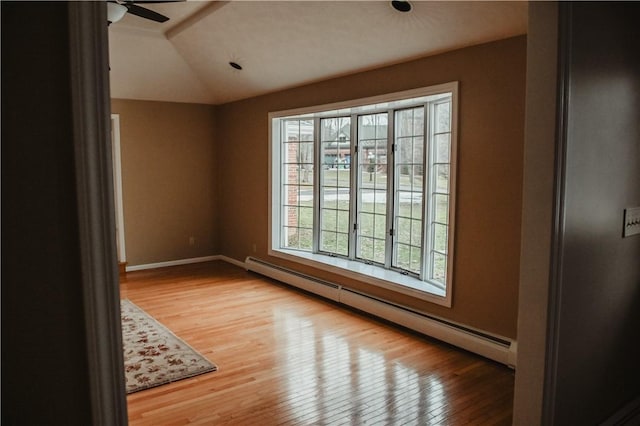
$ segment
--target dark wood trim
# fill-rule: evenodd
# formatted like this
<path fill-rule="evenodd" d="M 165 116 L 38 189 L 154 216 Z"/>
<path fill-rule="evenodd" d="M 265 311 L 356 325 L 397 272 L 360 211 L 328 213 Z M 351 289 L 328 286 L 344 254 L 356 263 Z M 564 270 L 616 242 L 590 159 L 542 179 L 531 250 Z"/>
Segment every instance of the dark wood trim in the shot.
<path fill-rule="evenodd" d="M 69 2 L 70 61 L 73 114 L 75 160 L 77 183 L 77 199 L 85 323 L 91 399 L 92 421 L 94 425 L 127 425 L 127 409 L 125 396 L 117 262 L 116 258 L 115 229 L 113 197 L 111 145 L 109 133 L 110 125 L 110 100 L 108 58 L 108 38 L 106 12 L 106 2 Z"/>
<path fill-rule="evenodd" d="M 601 426 L 631 426 L 640 424 L 640 395 L 638 397 L 632 400 L 619 410 L 615 412 L 612 416 L 601 424 Z"/>
<path fill-rule="evenodd" d="M 553 424 L 555 408 L 555 397 L 558 359 L 559 335 L 559 322 L 562 291 L 562 258 L 564 237 L 565 200 L 567 132 L 567 121 L 568 107 L 570 100 L 570 81 L 569 64 L 571 57 L 571 5 L 567 3 L 560 3 L 558 13 L 558 69 L 556 109 L 556 143 L 554 189 L 554 197 L 551 250 L 548 305 L 545 373 L 542 414 L 542 424 Z"/>

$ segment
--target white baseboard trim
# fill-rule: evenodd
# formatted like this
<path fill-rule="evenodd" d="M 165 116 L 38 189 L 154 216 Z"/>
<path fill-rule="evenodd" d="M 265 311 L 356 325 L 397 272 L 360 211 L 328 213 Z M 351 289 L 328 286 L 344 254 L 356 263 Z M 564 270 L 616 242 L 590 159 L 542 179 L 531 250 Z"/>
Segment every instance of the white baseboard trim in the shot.
<path fill-rule="evenodd" d="M 126 272 L 152 269 L 175 266 L 196 263 L 206 262 L 216 260 L 224 260 L 231 263 L 230 260 L 233 260 L 220 255 L 213 255 L 201 257 L 175 260 L 155 263 L 127 266 L 126 268 Z M 244 267 L 244 262 L 240 262 L 241 267 Z"/>
<path fill-rule="evenodd" d="M 221 260 L 239 267 L 246 270 L 246 265 L 244 261 L 239 261 L 230 257 L 222 255 L 218 255 L 216 260 Z"/>
<path fill-rule="evenodd" d="M 512 368 L 516 368 L 517 352 L 517 341 L 468 326 L 432 316 L 417 312 L 409 308 L 365 294 L 338 284 L 325 281 L 278 266 L 253 257 L 247 257 L 244 264 L 247 270 L 255 272 L 365 312 L 408 328 L 504 364 Z"/>

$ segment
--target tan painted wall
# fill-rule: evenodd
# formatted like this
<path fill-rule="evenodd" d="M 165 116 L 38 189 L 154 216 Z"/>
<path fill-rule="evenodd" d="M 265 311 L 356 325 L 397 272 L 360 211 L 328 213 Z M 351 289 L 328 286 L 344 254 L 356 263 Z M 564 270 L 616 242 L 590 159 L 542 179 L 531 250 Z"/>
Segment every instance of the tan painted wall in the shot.
<path fill-rule="evenodd" d="M 216 198 L 217 170 L 217 160 L 215 140 L 215 107 L 206 105 L 126 100 L 112 100 L 112 113 L 120 115 L 121 148 L 125 237 L 128 265 L 138 265 L 218 254 L 218 238 L 216 230 L 218 206 Z M 189 245 L 189 237 L 195 237 L 195 244 Z"/>
<path fill-rule="evenodd" d="M 268 112 L 360 98 L 437 84 L 456 80 L 460 82 L 458 180 L 453 305 L 450 309 L 368 286 L 364 283 L 349 281 L 342 277 L 272 258 L 268 260 L 336 282 L 340 282 L 421 310 L 511 338 L 516 337 L 520 251 L 524 123 L 526 49 L 526 37 L 522 36 L 405 63 L 219 106 L 217 135 L 220 173 L 219 231 L 221 253 L 239 260 L 251 254 L 267 260 L 268 228 Z M 252 252 L 254 242 L 258 250 Z"/>

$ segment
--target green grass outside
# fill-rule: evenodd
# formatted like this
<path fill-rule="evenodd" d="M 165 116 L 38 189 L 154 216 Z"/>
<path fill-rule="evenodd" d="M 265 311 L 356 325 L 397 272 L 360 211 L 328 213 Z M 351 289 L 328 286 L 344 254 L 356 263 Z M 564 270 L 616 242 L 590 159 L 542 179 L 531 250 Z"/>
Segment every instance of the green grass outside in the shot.
<path fill-rule="evenodd" d="M 399 219 L 396 225 L 397 234 L 395 240 L 397 245 L 396 266 L 415 272 L 419 272 L 422 243 L 421 203 L 401 202 L 399 206 Z M 386 218 L 386 202 L 366 202 L 361 205 L 361 214 L 358 220 L 360 243 L 358 257 L 378 263 L 384 263 L 385 253 L 385 238 L 387 233 Z M 322 213 L 321 250 L 348 256 L 348 237 L 351 227 L 349 217 L 349 200 L 333 200 L 325 203 Z M 312 201 L 300 202 L 300 207 L 309 207 L 299 209 L 299 225 L 302 229 L 296 234 L 289 237 L 288 246 L 310 250 L 312 249 L 313 207 Z M 349 187 L 349 170 L 331 169 L 326 171 L 323 183 L 327 186 Z M 434 239 L 434 248 L 439 251 L 446 252 L 447 246 L 447 226 L 433 224 L 432 235 Z M 365 189 L 378 189 L 386 190 L 386 176 L 380 173 L 372 173 L 370 185 L 366 185 L 369 173 L 363 171 L 362 182 Z M 433 261 L 433 279 L 444 283 L 446 264 L 446 257 L 435 254 Z M 436 197 L 436 221 L 446 222 L 448 205 L 446 197 Z M 401 175 L 401 185 L 407 190 L 411 188 L 411 178 L 407 175 Z M 414 178 L 414 185 L 421 184 L 421 182 Z M 421 190 L 420 186 L 414 186 L 414 190 Z"/>

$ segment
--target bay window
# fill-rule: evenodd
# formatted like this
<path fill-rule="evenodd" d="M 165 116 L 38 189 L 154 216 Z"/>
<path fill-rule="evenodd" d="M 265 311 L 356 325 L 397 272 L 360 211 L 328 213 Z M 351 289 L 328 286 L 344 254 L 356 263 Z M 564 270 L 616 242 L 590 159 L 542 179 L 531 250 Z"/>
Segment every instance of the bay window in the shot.
<path fill-rule="evenodd" d="M 400 292 L 450 306 L 452 276 L 456 138 L 457 82 L 437 86 L 338 104 L 270 114 L 271 138 L 270 254 L 318 267 Z"/>

